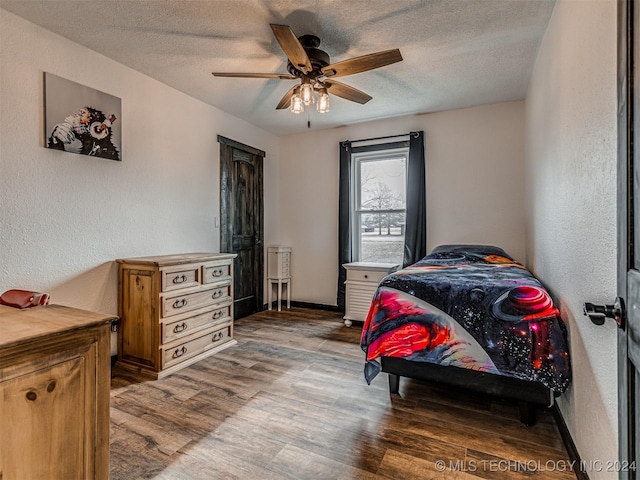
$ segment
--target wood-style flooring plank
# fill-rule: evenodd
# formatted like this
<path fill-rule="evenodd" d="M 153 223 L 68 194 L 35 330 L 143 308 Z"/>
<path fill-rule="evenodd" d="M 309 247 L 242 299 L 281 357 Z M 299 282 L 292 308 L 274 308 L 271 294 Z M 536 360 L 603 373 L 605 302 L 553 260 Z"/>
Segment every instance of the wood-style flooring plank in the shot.
<path fill-rule="evenodd" d="M 534 465 L 548 466 L 569 461 L 550 411 L 540 411 L 538 425 L 526 428 L 519 422 L 518 404 L 446 386 L 402 378 L 399 395 L 389 395 L 386 374 L 381 374 L 368 386 L 363 377 L 364 355 L 359 345 L 361 324 L 346 328 L 338 312 L 294 308 L 290 310 L 263 312 L 235 321 L 236 345 L 157 381 L 142 380 L 117 368 L 112 371 L 111 410 L 111 480 L 160 479 L 183 480 L 248 479 L 443 479 L 476 480 L 483 478 L 511 480 L 547 478 L 561 480 L 576 478 L 572 472 L 531 470 Z"/>
<path fill-rule="evenodd" d="M 383 478 L 374 473 L 366 471 L 350 466 L 346 466 L 342 463 L 292 445 L 287 445 L 274 459 L 272 463 L 274 468 L 279 472 L 290 477 L 302 480 L 324 479 L 328 480 L 367 479 L 375 480 Z"/>

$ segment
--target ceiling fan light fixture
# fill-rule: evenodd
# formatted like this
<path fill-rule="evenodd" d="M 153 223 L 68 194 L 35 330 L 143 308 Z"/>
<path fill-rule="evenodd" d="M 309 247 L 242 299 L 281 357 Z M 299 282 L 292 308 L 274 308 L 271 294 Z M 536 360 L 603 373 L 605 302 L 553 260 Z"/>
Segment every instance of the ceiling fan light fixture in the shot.
<path fill-rule="evenodd" d="M 276 110 L 283 110 L 289 108 L 291 113 L 300 114 L 304 112 L 304 107 L 316 102 L 316 108 L 319 113 L 329 112 L 329 97 L 326 89 L 331 88 L 332 95 L 363 105 L 373 98 L 369 95 L 348 85 L 336 81 L 331 77 L 341 77 L 369 71 L 390 65 L 403 60 L 399 49 L 381 51 L 332 63 L 329 55 L 324 51 L 319 49 L 320 39 L 314 35 L 296 36 L 290 27 L 286 25 L 270 24 L 274 36 L 287 58 L 287 73 L 245 73 L 213 72 L 213 76 L 259 79 L 301 80 L 300 84 L 294 86 L 287 91 L 276 106 Z"/>
<path fill-rule="evenodd" d="M 300 114 L 304 112 L 303 100 L 300 94 L 300 87 L 297 87 L 291 97 L 291 105 L 290 109 L 291 113 L 296 114 Z"/>
<path fill-rule="evenodd" d="M 330 103 L 328 94 L 326 88 L 320 87 L 318 90 L 318 95 L 316 107 L 318 113 L 325 113 L 329 112 Z"/>
<path fill-rule="evenodd" d="M 309 105 L 314 103 L 314 92 L 313 87 L 308 78 L 306 78 L 301 85 L 300 90 L 300 96 L 304 105 Z"/>

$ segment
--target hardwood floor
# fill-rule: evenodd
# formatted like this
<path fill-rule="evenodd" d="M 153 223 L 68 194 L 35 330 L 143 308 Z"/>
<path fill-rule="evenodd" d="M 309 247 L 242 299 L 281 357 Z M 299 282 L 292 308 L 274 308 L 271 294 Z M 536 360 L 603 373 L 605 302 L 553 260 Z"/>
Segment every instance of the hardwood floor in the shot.
<path fill-rule="evenodd" d="M 293 309 L 281 312 L 264 312 L 236 321 L 235 334 L 239 344 L 158 381 L 139 382 L 116 368 L 113 372 L 111 394 L 111 479 L 119 479 L 408 479 L 576 479 L 568 469 L 569 461 L 550 411 L 539 411 L 537 426 L 525 427 L 519 422 L 517 404 L 403 378 L 399 395 L 389 396 L 386 373 L 378 376 L 369 387 L 363 377 L 364 354 L 359 347 L 360 325 L 345 328 L 338 313 L 315 310 Z"/>

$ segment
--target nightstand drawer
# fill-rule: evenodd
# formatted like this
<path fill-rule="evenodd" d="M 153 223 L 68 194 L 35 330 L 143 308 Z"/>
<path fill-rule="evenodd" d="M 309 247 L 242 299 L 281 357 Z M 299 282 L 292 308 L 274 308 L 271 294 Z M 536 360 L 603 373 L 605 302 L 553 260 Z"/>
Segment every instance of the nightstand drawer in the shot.
<path fill-rule="evenodd" d="M 178 339 L 192 334 L 196 332 L 210 328 L 218 323 L 222 323 L 230 320 L 230 305 L 226 305 L 222 307 L 184 319 L 179 320 L 168 323 L 161 324 L 162 334 L 162 344 L 166 344 Z"/>
<path fill-rule="evenodd" d="M 182 344 L 170 348 L 162 349 L 162 356 L 163 368 L 167 368 L 182 361 L 216 347 L 230 340 L 231 338 L 231 322 L 220 328 Z"/>
<path fill-rule="evenodd" d="M 347 277 L 346 277 L 348 281 L 358 281 L 374 283 L 377 285 L 385 276 L 390 273 L 387 271 L 382 271 L 360 270 L 347 270 Z"/>
<path fill-rule="evenodd" d="M 197 309 L 202 308 L 219 303 L 224 302 L 231 298 L 231 286 L 228 284 L 187 294 L 179 295 L 174 295 L 163 297 L 162 302 L 162 317 L 165 318 L 170 316 Z"/>

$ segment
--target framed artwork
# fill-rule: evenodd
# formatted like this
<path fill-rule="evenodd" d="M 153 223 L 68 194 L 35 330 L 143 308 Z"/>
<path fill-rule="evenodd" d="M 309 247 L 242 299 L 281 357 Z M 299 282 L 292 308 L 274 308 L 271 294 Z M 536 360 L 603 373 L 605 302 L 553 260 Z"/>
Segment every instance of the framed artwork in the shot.
<path fill-rule="evenodd" d="M 121 99 L 49 73 L 44 72 L 45 134 L 45 147 L 78 154 L 100 157 L 118 161 L 122 161 L 121 150 Z"/>

